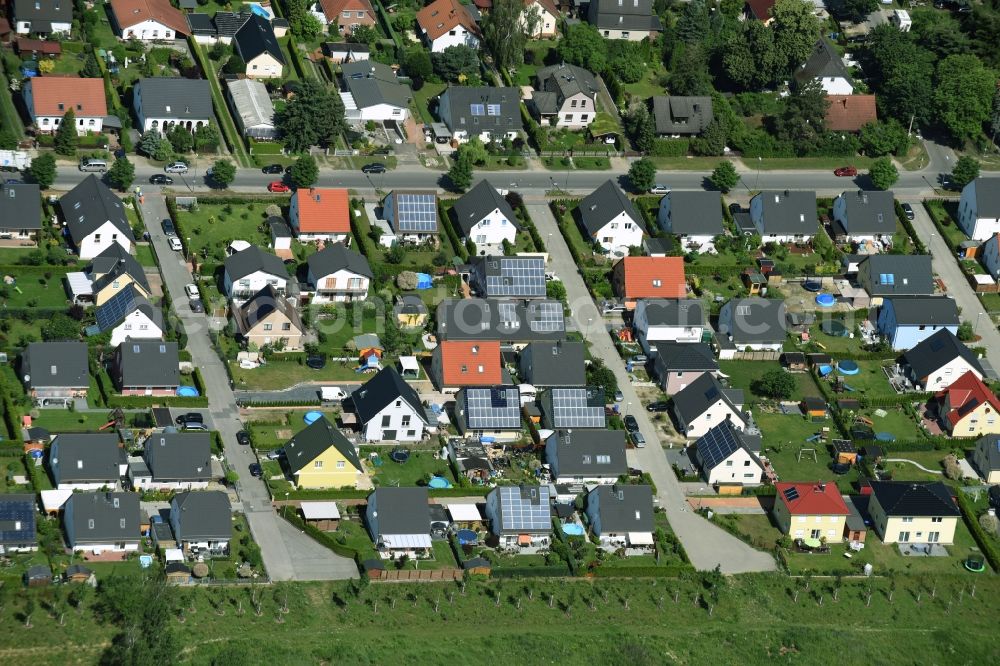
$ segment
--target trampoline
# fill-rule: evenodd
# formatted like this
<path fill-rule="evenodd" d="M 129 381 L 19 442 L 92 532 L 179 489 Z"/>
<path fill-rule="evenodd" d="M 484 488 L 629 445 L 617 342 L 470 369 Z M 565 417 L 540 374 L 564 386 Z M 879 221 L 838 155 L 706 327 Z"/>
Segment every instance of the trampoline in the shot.
<path fill-rule="evenodd" d="M 445 478 L 438 476 L 433 476 L 428 483 L 428 487 L 437 489 L 452 488 L 452 483 Z"/>
<path fill-rule="evenodd" d="M 467 545 L 476 544 L 478 541 L 478 537 L 475 531 L 467 529 L 461 529 L 456 532 L 456 537 L 458 541 L 459 545 Z"/>
<path fill-rule="evenodd" d="M 186 397 L 199 397 L 199 392 L 195 387 L 191 386 L 179 386 L 176 391 L 177 396 Z"/>
<path fill-rule="evenodd" d="M 832 470 L 835 474 L 840 475 L 846 474 L 850 471 L 851 465 L 847 463 L 834 463 L 832 466 Z"/>
<path fill-rule="evenodd" d="M 304 414 L 304 422 L 308 425 L 312 424 L 323 416 L 321 412 L 313 410 L 315 411 L 310 411 Z"/>
<path fill-rule="evenodd" d="M 896 437 L 892 433 L 886 432 L 877 432 L 874 436 L 876 440 L 886 442 L 890 442 L 895 441 Z"/>
<path fill-rule="evenodd" d="M 408 449 L 395 449 L 389 454 L 389 458 L 393 461 L 397 463 L 403 463 L 407 462 L 410 456 L 410 453 Z"/>
<path fill-rule="evenodd" d="M 571 523 L 562 525 L 562 529 L 564 533 L 569 536 L 583 536 L 585 532 L 584 533 L 584 528 L 580 525 L 575 523 Z"/>
<path fill-rule="evenodd" d="M 856 375 L 860 372 L 860 368 L 856 362 L 848 360 L 838 362 L 837 367 L 839 373 L 846 376 Z"/>
<path fill-rule="evenodd" d="M 821 325 L 822 332 L 833 337 L 848 337 L 849 332 L 846 326 L 840 321 L 833 320 L 825 322 Z"/>
<path fill-rule="evenodd" d="M 815 280 L 806 280 L 802 285 L 803 289 L 809 292 L 819 292 L 822 287 L 820 282 Z"/>
<path fill-rule="evenodd" d="M 818 306 L 823 307 L 831 307 L 835 305 L 835 297 L 831 294 L 822 293 L 816 296 L 815 300 Z"/>

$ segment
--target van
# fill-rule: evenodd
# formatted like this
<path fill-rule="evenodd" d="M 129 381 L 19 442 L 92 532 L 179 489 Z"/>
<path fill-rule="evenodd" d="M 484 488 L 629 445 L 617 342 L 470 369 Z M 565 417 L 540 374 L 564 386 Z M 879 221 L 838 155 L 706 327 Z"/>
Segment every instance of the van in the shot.
<path fill-rule="evenodd" d="M 108 167 L 106 160 L 87 158 L 85 158 L 80 160 L 79 170 L 83 172 L 96 172 L 105 173 Z"/>

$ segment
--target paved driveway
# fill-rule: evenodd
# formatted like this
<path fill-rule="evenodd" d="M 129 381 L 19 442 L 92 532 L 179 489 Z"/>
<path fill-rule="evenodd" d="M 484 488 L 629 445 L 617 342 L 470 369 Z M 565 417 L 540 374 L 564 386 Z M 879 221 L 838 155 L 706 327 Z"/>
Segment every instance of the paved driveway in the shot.
<path fill-rule="evenodd" d="M 630 403 L 641 430 L 651 440 L 645 448 L 628 451 L 629 464 L 649 473 L 657 487 L 659 504 L 663 507 L 674 531 L 682 543 L 692 563 L 698 570 L 710 570 L 719 565 L 723 573 L 775 570 L 775 562 L 771 556 L 756 550 L 694 513 L 685 500 L 684 494 L 662 448 L 651 436 L 655 429 L 627 376 L 624 365 L 605 328 L 604 321 L 588 292 L 548 206 L 537 204 L 526 206 L 539 232 L 545 240 L 551 259 L 550 270 L 560 276 L 567 291 L 568 301 L 577 327 L 591 344 L 591 352 L 612 369 L 624 396 L 624 405 Z"/>
<path fill-rule="evenodd" d="M 257 460 L 250 448 L 237 445 L 235 435 L 240 429 L 236 400 L 223 364 L 211 345 L 207 318 L 190 310 L 183 286 L 193 280 L 180 254 L 169 249 L 159 221 L 169 216 L 162 195 L 148 193 L 141 207 L 160 265 L 165 287 L 171 295 L 174 308 L 188 336 L 188 348 L 194 362 L 202 372 L 209 401 L 208 412 L 214 428 L 221 433 L 227 462 L 239 475 L 237 490 L 254 537 L 261 549 L 266 569 L 273 580 L 308 580 L 358 577 L 358 572 L 352 560 L 338 556 L 295 529 L 274 512 L 265 483 L 250 476 L 248 466 Z"/>

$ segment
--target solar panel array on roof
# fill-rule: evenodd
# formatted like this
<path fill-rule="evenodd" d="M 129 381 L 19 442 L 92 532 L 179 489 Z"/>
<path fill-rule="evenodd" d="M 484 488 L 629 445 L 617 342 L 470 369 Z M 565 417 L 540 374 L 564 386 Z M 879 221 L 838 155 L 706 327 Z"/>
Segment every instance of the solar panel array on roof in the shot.
<path fill-rule="evenodd" d="M 489 297 L 512 296 L 544 296 L 546 292 L 544 263 L 541 258 L 512 257 L 499 259 L 499 274 L 493 275 L 487 275 L 487 292 Z"/>
<path fill-rule="evenodd" d="M 500 303 L 497 305 L 502 329 L 503 328 L 516 328 L 519 324 L 519 319 L 516 312 L 516 305 L 513 303 Z"/>
<path fill-rule="evenodd" d="M 512 429 L 520 428 L 521 423 L 520 414 L 520 395 L 517 387 L 493 387 L 471 388 L 465 389 L 467 419 L 468 427 L 472 429 L 505 428 Z"/>
<path fill-rule="evenodd" d="M 590 428 L 605 428 L 605 408 L 603 404 L 595 404 L 593 389 L 587 388 L 552 388 L 551 393 L 553 412 L 552 420 L 555 428 L 571 428 L 575 427 Z"/>
<path fill-rule="evenodd" d="M 498 489 L 500 496 L 501 520 L 503 531 L 546 531 L 551 528 L 552 522 L 548 488 L 543 486 L 527 486 L 523 488 L 516 486 L 503 486 Z"/>
<path fill-rule="evenodd" d="M 529 322 L 530 330 L 538 332 L 545 331 L 549 332 L 563 330 L 565 323 L 562 304 L 557 302 L 546 302 L 534 304 L 531 318 Z M 544 282 L 543 282 L 542 289 L 544 293 Z"/>
<path fill-rule="evenodd" d="M 696 442 L 697 454 L 706 470 L 713 469 L 735 452 L 744 446 L 739 434 L 730 422 L 723 422 L 711 429 Z"/>
<path fill-rule="evenodd" d="M 402 193 L 396 195 L 396 221 L 399 232 L 435 232 L 437 228 L 437 211 L 436 198 L 434 194 L 410 194 Z"/>
<path fill-rule="evenodd" d="M 783 494 L 786 501 L 791 502 L 796 500 L 799 498 L 799 494 L 797 488 L 793 487 L 789 487 L 784 490 Z"/>
<path fill-rule="evenodd" d="M 134 296 L 135 292 L 130 286 L 117 293 L 103 305 L 96 310 L 96 321 L 99 328 L 102 332 L 112 329 L 129 313 L 135 308 L 135 301 Z"/>

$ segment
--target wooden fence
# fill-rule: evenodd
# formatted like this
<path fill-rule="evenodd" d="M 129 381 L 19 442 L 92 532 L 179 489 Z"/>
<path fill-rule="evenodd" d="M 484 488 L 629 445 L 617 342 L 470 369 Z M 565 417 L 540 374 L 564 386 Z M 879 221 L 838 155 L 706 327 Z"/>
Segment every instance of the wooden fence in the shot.
<path fill-rule="evenodd" d="M 462 569 L 454 568 L 428 570 L 368 570 L 367 575 L 372 582 L 425 582 L 458 581 L 463 579 L 464 573 Z"/>

